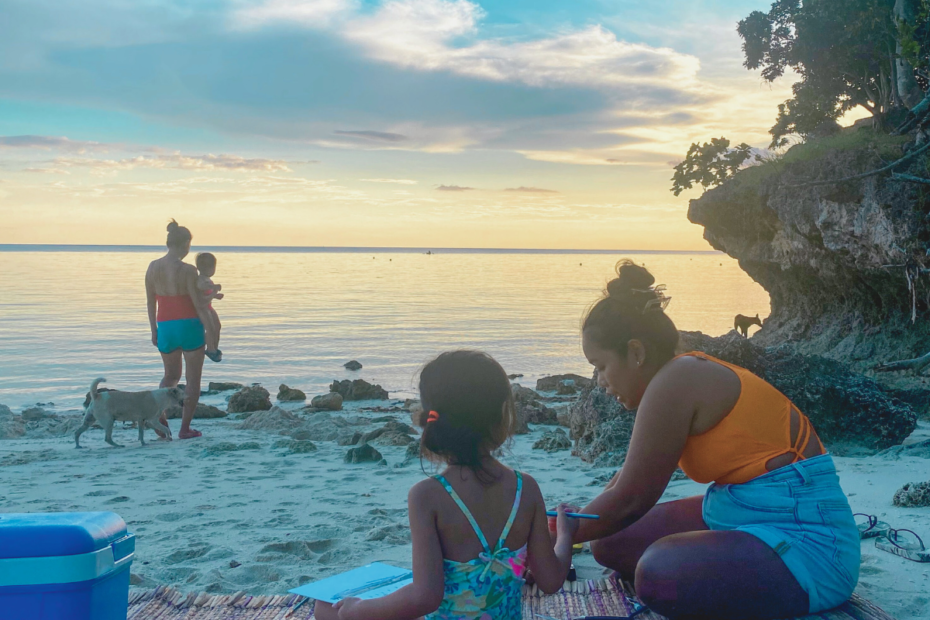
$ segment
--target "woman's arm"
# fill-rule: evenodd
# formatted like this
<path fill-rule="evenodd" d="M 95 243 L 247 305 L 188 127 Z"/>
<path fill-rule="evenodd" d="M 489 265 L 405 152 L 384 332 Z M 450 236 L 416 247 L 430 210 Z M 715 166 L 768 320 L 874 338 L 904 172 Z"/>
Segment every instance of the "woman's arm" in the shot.
<path fill-rule="evenodd" d="M 535 480 L 524 473 L 524 491 L 533 503 L 534 511 L 528 545 L 528 566 L 536 583 L 543 592 L 550 594 L 558 591 L 562 586 L 571 567 L 572 545 L 572 536 L 578 525 L 577 520 L 565 517 L 563 505 L 559 507 L 560 515 L 558 519 L 559 534 L 554 549 L 548 528 L 545 504 L 540 490 Z"/>
<path fill-rule="evenodd" d="M 432 507 L 431 497 L 436 490 L 429 487 L 439 484 L 429 478 L 412 487 L 408 495 L 408 508 L 413 550 L 413 583 L 387 596 L 371 600 L 346 599 L 334 605 L 339 611 L 339 620 L 411 620 L 433 612 L 438 608 L 444 597 L 444 578 L 442 549 L 437 528 L 435 511 Z"/>
<path fill-rule="evenodd" d="M 690 432 L 697 405 L 693 395 L 701 391 L 696 375 L 675 361 L 654 376 L 638 409 L 628 452 L 623 466 L 605 491 L 584 508 L 582 512 L 601 516 L 599 520 L 583 520 L 574 538 L 576 543 L 610 536 L 636 522 L 658 502 L 677 466 Z"/>
<path fill-rule="evenodd" d="M 156 297 L 154 282 L 153 266 L 150 264 L 145 276 L 145 283 L 147 303 L 147 308 L 153 345 L 157 347 Z"/>

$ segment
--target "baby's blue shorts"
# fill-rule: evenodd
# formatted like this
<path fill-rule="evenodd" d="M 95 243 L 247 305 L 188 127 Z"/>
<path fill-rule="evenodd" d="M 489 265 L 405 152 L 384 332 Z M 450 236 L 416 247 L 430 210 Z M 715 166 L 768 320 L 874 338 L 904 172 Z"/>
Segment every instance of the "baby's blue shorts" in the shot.
<path fill-rule="evenodd" d="M 707 489 L 703 503 L 703 518 L 710 530 L 739 530 L 755 535 L 776 551 L 809 597 L 810 613 L 817 613 L 840 605 L 849 599 L 858 581 L 860 561 L 860 537 L 851 509 L 840 484 L 831 455 L 822 455 L 783 467 L 743 484 L 719 485 L 714 483 Z"/>
<path fill-rule="evenodd" d="M 197 350 L 205 345 L 205 334 L 203 324 L 198 317 L 157 322 L 157 348 L 161 353 L 168 354 L 180 348 L 185 351 Z"/>

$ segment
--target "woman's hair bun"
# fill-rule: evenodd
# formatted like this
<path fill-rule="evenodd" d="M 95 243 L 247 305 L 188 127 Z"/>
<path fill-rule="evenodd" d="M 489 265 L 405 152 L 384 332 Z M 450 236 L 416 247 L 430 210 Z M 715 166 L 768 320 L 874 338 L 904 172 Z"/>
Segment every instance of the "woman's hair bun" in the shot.
<path fill-rule="evenodd" d="M 171 219 L 167 226 L 167 230 L 170 234 L 171 233 L 179 229 L 180 225 L 173 219 Z"/>
<path fill-rule="evenodd" d="M 609 297 L 616 298 L 621 298 L 630 297 L 632 293 L 639 291 L 647 291 L 655 282 L 654 276 L 644 267 L 637 265 L 630 259 L 623 259 L 617 263 L 616 267 L 617 277 L 607 284 L 607 293 Z"/>

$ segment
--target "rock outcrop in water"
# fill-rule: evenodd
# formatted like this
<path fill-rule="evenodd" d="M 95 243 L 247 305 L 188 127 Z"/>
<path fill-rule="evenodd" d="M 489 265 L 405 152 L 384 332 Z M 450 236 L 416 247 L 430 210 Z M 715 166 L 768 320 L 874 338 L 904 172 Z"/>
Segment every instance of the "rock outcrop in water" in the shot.
<path fill-rule="evenodd" d="M 564 381 L 573 381 L 576 388 L 580 390 L 585 390 L 593 387 L 592 379 L 573 374 L 564 374 L 560 375 L 548 376 L 537 380 L 536 391 L 541 392 L 554 392 L 558 391 L 560 383 Z"/>
<path fill-rule="evenodd" d="M 331 411 L 338 411 L 342 409 L 343 405 L 343 396 L 337 392 L 330 392 L 329 394 L 316 396 L 311 401 L 311 406 L 315 408 Z"/>
<path fill-rule="evenodd" d="M 278 401 L 292 402 L 293 401 L 306 401 L 306 394 L 302 391 L 298 389 L 289 387 L 285 384 L 281 384 L 279 387 L 279 391 L 276 397 Z"/>
<path fill-rule="evenodd" d="M 388 392 L 379 385 L 374 385 L 360 379 L 352 380 L 334 381 L 330 387 L 330 391 L 341 395 L 345 401 L 372 400 L 387 400 L 389 396 Z"/>
<path fill-rule="evenodd" d="M 230 413 L 244 413 L 258 411 L 266 411 L 271 409 L 272 405 L 269 392 L 264 388 L 260 386 L 251 386 L 243 388 L 231 397 L 228 403 L 227 410 Z"/>
<path fill-rule="evenodd" d="M 900 156 L 906 139 L 850 132 L 871 130 L 856 128 L 837 136 L 794 147 L 779 161 L 745 169 L 724 184 L 691 201 L 688 219 L 704 227 L 704 237 L 711 245 L 737 259 L 742 269 L 769 293 L 773 312 L 753 339 L 766 347 L 786 343 L 801 353 L 820 355 L 852 365 L 858 372 L 866 372 L 879 362 L 911 358 L 930 352 L 930 274 L 920 273 L 915 280 L 916 294 L 913 300 L 903 265 L 930 268 L 930 196 L 923 185 L 902 182 L 887 174 L 831 185 L 797 187 L 808 181 L 836 179 L 871 171 Z M 885 373 L 875 378 L 887 384 L 927 389 L 927 380 Z M 898 168 L 896 172 L 926 177 L 926 155 Z M 916 301 L 917 323 L 911 324 L 912 302 Z"/>

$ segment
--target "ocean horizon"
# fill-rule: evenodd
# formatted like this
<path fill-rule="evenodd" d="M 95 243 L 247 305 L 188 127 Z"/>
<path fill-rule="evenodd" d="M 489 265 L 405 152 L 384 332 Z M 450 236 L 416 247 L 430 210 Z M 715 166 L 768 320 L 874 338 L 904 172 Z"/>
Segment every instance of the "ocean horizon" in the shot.
<path fill-rule="evenodd" d="M 566 255 L 589 254 L 593 255 L 614 254 L 655 255 L 684 255 L 725 254 L 716 250 L 682 250 L 576 249 L 514 248 L 456 248 L 349 246 L 229 246 L 209 245 L 193 245 L 191 252 L 204 251 L 242 253 L 392 253 L 405 254 L 411 253 L 424 254 L 428 252 L 448 254 L 539 254 Z M 167 249 L 162 245 L 115 245 L 75 244 L 0 244 L 0 252 L 163 252 Z"/>

